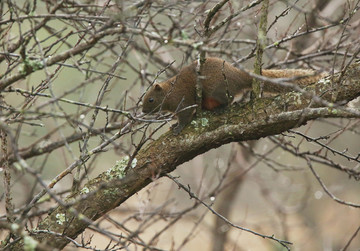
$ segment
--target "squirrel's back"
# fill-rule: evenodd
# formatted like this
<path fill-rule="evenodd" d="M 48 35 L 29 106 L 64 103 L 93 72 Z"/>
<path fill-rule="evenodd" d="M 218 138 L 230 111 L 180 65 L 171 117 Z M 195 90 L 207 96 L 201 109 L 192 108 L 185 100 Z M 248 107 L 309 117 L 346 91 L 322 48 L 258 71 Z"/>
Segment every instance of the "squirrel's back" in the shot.
<path fill-rule="evenodd" d="M 154 85 L 146 94 L 144 98 L 143 109 L 144 112 L 157 111 L 156 107 L 160 107 L 164 110 L 173 112 L 183 107 L 194 105 L 196 102 L 196 84 L 199 79 L 202 86 L 203 92 L 203 107 L 206 109 L 211 110 L 221 105 L 226 105 L 233 100 L 233 96 L 240 91 L 246 88 L 249 88 L 249 81 L 251 87 L 251 77 L 247 74 L 234 67 L 222 59 L 216 58 L 207 58 L 200 70 L 200 74 L 197 73 L 197 60 L 185 67 L 175 76 L 163 82 Z M 211 98 L 213 104 L 209 106 L 208 102 Z"/>

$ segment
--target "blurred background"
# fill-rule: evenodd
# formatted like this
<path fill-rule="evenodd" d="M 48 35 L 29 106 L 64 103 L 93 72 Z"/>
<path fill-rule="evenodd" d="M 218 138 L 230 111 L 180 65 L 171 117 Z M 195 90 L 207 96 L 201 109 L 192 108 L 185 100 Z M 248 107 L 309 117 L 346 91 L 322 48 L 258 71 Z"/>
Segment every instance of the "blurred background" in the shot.
<path fill-rule="evenodd" d="M 1 2 L 0 39 L 1 136 L 2 140 L 0 198 L 0 221 L 13 221 L 29 206 L 27 215 L 22 221 L 30 231 L 58 203 L 46 195 L 32 206 L 32 199 L 58 176 L 51 193 L 63 200 L 72 191 L 111 167 L 124 156 L 131 156 L 146 138 L 154 140 L 169 129 L 171 122 L 147 123 L 129 120 L 127 112 L 135 117 L 141 113 L 141 97 L 150 85 L 175 75 L 181 68 L 196 59 L 200 52 L 221 58 L 231 63 L 253 69 L 262 1 L 91 1 L 11 0 Z M 261 234 L 292 242 L 291 250 L 360 250 L 360 215 L 359 206 L 360 176 L 360 119 L 319 119 L 285 133 L 249 142 L 235 142 L 207 152 L 180 166 L 171 174 L 199 198 L 234 224 Z M 90 228 L 67 246 L 66 250 L 84 249 L 105 250 L 287 250 L 279 243 L 230 226 L 193 198 L 170 178 L 164 177 L 154 181 L 115 210 L 96 222 L 97 229 Z M 263 68 L 303 68 L 332 73 L 340 71 L 359 58 L 360 43 L 360 26 L 359 1 L 331 0 L 286 0 L 269 2 L 267 38 L 263 58 Z M 205 33 L 204 22 L 211 8 L 221 2 L 226 3 L 216 13 L 209 25 L 216 29 L 209 37 Z M 118 131 L 126 127 L 131 129 L 97 153 L 87 157 L 88 152 L 106 142 Z M 0 234 L 1 240 L 5 242 L 10 232 L 4 229 Z M 70 174 L 64 173 L 79 159 L 84 161 L 71 170 Z M 358 107 L 360 103 L 353 101 L 350 106 Z M 322 187 L 316 175 L 320 178 L 327 190 Z M 120 241 L 115 242 L 109 235 Z"/>

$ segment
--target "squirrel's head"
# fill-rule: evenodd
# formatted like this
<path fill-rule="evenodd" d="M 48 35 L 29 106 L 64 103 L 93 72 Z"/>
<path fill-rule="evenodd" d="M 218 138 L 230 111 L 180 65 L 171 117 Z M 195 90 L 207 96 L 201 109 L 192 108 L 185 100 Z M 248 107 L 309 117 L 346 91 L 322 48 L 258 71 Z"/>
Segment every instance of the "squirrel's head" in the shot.
<path fill-rule="evenodd" d="M 165 96 L 165 92 L 163 88 L 160 84 L 154 84 L 147 92 L 144 96 L 143 99 L 143 107 L 142 112 L 145 113 L 158 112 L 160 109 L 164 99 L 166 95 Z"/>

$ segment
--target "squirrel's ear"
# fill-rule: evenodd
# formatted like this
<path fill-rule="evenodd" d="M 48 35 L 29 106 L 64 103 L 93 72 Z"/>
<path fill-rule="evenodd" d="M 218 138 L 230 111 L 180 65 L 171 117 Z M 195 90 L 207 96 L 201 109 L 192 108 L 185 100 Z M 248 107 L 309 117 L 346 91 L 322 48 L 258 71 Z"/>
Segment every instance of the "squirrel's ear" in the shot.
<path fill-rule="evenodd" d="M 162 90 L 162 88 L 159 84 L 155 84 L 154 88 L 156 88 L 154 89 L 158 91 Z"/>

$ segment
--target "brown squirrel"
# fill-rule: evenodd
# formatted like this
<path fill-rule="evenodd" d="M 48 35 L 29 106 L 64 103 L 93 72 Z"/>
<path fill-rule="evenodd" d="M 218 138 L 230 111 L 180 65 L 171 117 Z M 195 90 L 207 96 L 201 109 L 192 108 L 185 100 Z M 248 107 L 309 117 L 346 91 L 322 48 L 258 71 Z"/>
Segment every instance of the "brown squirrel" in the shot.
<path fill-rule="evenodd" d="M 178 119 L 178 123 L 173 128 L 174 134 L 179 134 L 186 125 L 191 122 L 195 110 L 196 98 L 196 84 L 199 79 L 202 86 L 202 108 L 206 110 L 212 110 L 229 105 L 233 100 L 236 95 L 252 88 L 252 82 L 253 78 L 246 72 L 236 68 L 230 64 L 219 58 L 206 58 L 205 62 L 201 65 L 200 74 L 196 73 L 197 61 L 195 61 L 190 65 L 185 67 L 175 76 L 163 82 L 154 84 L 145 94 L 143 100 L 143 113 L 151 113 L 161 111 L 166 111 L 175 113 Z M 298 86 L 305 86 L 318 80 L 325 75 L 321 74 L 316 75 L 315 71 L 302 69 L 285 69 L 283 70 L 262 70 L 262 75 L 269 78 L 290 78 L 298 76 L 305 76 L 294 81 Z M 263 87 L 263 91 L 267 92 L 278 93 L 286 91 L 284 87 L 266 82 Z M 185 107 L 192 107 L 187 109 Z"/>

